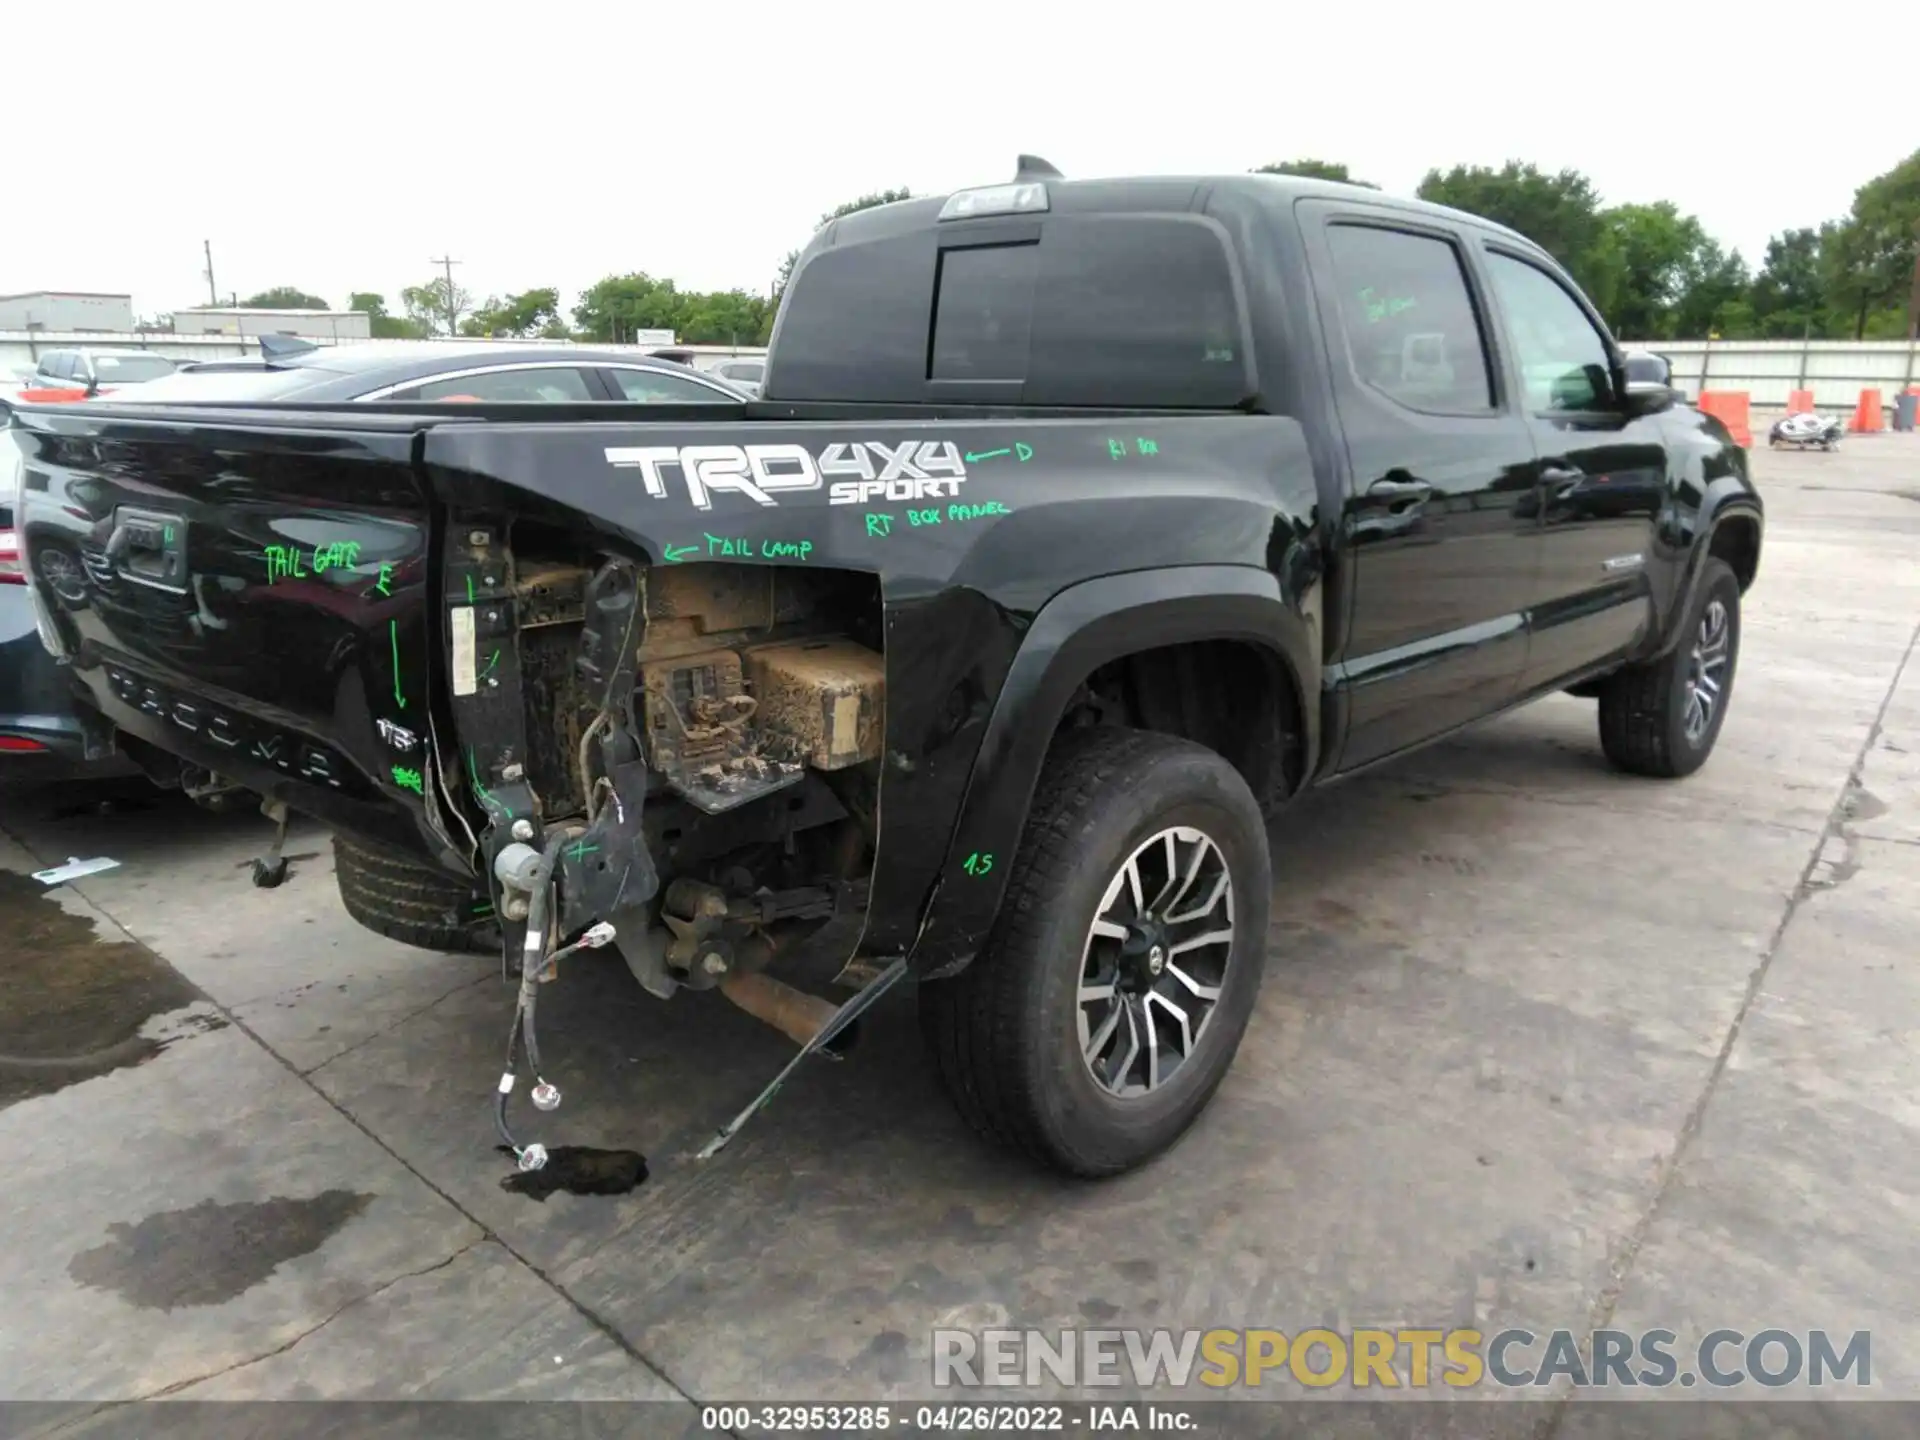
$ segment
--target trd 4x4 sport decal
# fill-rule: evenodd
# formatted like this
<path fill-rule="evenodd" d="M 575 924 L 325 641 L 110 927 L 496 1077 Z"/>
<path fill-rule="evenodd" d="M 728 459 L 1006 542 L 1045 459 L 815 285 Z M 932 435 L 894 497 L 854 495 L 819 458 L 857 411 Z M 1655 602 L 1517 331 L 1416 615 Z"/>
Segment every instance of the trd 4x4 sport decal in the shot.
<path fill-rule="evenodd" d="M 778 493 L 813 491 L 827 484 L 830 504 L 860 504 L 882 499 L 895 502 L 955 498 L 967 476 L 959 448 L 953 442 L 908 440 L 899 442 L 836 442 L 823 447 L 817 458 L 802 445 L 779 444 L 605 447 L 606 459 L 615 467 L 638 469 L 649 496 L 667 498 L 666 469 L 677 467 L 694 508 L 708 512 L 715 492 L 743 494 L 762 506 L 776 506 Z"/>

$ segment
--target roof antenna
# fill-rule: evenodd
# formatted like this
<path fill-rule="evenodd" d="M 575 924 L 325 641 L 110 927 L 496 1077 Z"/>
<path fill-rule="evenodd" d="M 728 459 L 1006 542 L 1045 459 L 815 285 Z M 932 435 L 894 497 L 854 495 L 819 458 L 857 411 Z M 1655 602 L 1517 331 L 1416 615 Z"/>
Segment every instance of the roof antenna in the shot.
<path fill-rule="evenodd" d="M 1022 154 L 1017 157 L 1015 183 L 1030 182 L 1045 179 L 1065 179 L 1063 173 L 1047 161 L 1037 156 L 1026 154 Z"/>

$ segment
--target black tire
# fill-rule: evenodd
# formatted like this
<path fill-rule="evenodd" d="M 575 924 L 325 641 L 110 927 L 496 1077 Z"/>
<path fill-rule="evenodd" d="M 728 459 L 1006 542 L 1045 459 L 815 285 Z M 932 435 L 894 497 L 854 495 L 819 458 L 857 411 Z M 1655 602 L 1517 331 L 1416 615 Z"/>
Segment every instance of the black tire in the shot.
<path fill-rule="evenodd" d="M 333 838 L 336 881 L 346 910 L 359 924 L 383 936 L 411 946 L 440 951 L 500 954 L 501 937 L 485 895 L 456 877 L 337 834 Z"/>
<path fill-rule="evenodd" d="M 1732 700 L 1740 640 L 1740 586 L 1729 564 L 1716 557 L 1708 557 L 1695 603 L 1681 622 L 1681 638 L 1672 653 L 1646 664 L 1628 667 L 1608 677 L 1600 689 L 1599 728 L 1603 751 L 1614 765 L 1627 772 L 1659 778 L 1678 778 L 1696 772 L 1710 755 Z M 1689 734 L 1696 658 L 1703 635 L 1702 627 L 1717 604 L 1725 617 L 1725 658 L 1710 715 L 1697 733 Z"/>
<path fill-rule="evenodd" d="M 1191 742 L 1151 732 L 1101 728 L 1070 732 L 1055 743 L 1042 774 L 994 927 L 982 952 L 957 976 L 920 985 L 921 1026 L 945 1086 L 963 1117 L 984 1137 L 1069 1175 L 1109 1176 L 1135 1167 L 1172 1144 L 1200 1114 L 1230 1067 L 1254 1007 L 1264 965 L 1271 881 L 1267 840 L 1259 806 L 1244 780 L 1219 754 Z M 1232 938 L 1226 942 L 1219 998 L 1192 1048 L 1154 1089 L 1124 1099 L 1097 1084 L 1078 1031 L 1082 954 L 1106 890 L 1137 847 L 1172 825 L 1196 827 L 1212 841 L 1231 884 Z"/>

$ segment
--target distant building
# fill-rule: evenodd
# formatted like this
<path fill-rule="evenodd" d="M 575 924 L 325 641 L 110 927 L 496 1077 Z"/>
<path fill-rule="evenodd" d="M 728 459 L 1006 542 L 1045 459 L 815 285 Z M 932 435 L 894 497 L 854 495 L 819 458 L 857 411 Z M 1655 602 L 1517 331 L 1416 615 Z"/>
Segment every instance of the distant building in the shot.
<path fill-rule="evenodd" d="M 32 329 L 63 333 L 93 331 L 128 333 L 135 329 L 131 294 L 44 291 L 0 296 L 0 330 L 22 331 Z"/>
<path fill-rule="evenodd" d="M 355 311 L 293 310 L 207 307 L 173 311 L 174 334 L 241 336 L 284 335 L 333 342 L 361 341 L 371 338 L 369 314 Z"/>

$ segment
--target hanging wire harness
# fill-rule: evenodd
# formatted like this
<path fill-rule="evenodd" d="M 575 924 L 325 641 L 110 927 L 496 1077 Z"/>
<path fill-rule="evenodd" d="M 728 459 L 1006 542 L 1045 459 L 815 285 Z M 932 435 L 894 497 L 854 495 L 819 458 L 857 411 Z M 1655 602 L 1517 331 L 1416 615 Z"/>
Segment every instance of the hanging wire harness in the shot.
<path fill-rule="evenodd" d="M 549 1151 L 538 1142 L 522 1145 L 514 1136 L 508 1122 L 508 1105 L 516 1084 L 516 1071 L 522 1046 L 534 1080 L 530 1098 L 537 1111 L 552 1112 L 561 1104 L 561 1090 L 544 1077 L 538 1049 L 535 1022 L 539 984 L 552 976 L 558 960 L 582 949 L 599 949 L 615 939 L 615 926 L 605 921 L 596 922 L 571 944 L 549 952 L 553 910 L 551 900 L 559 856 L 572 835 L 556 830 L 541 852 L 517 842 L 504 848 L 496 858 L 495 871 L 503 886 L 528 893 L 529 901 L 518 997 L 509 1033 L 505 1066 L 496 1090 L 494 1112 L 496 1130 L 503 1144 L 514 1154 L 520 1172 L 538 1171 L 548 1163 Z"/>

